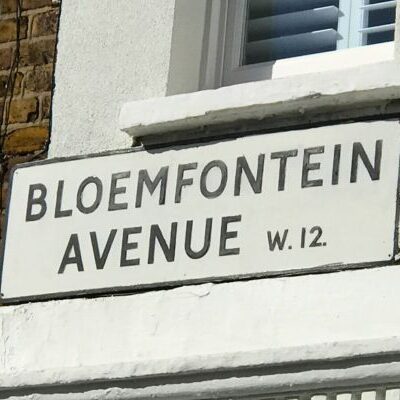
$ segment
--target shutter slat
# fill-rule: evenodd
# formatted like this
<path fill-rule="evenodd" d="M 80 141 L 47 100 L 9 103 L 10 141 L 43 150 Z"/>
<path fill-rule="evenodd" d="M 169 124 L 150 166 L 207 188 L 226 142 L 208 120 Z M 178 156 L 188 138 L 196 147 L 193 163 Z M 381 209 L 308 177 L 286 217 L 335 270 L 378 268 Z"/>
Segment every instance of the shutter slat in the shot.
<path fill-rule="evenodd" d="M 326 29 L 326 30 L 310 32 L 299 34 L 257 41 L 247 43 L 246 49 L 247 63 L 250 64 L 269 61 L 315 53 L 334 50 L 336 46 L 338 35 L 336 29 Z"/>
<path fill-rule="evenodd" d="M 339 2 L 338 0 L 292 0 L 250 0 L 249 5 L 249 19 L 257 18 L 274 15 L 283 14 L 311 9 L 333 5 L 338 6 Z"/>
<path fill-rule="evenodd" d="M 335 50 L 337 46 L 337 30 L 339 15 L 339 0 L 249 0 L 247 20 L 246 43 L 244 57 L 244 62 L 250 64 L 300 56 L 316 53 Z"/>
<path fill-rule="evenodd" d="M 389 8 L 396 7 L 397 1 L 395 0 L 390 0 L 392 1 L 388 1 L 379 3 L 372 4 L 368 4 L 361 6 L 361 9 L 368 11 L 372 10 L 376 10 Z"/>
<path fill-rule="evenodd" d="M 397 1 L 389 0 L 385 0 L 387 1 L 373 2 L 370 4 L 364 4 L 359 10 L 364 13 L 364 27 L 359 30 L 363 37 L 362 42 L 364 44 L 374 44 L 386 42 L 394 40 L 395 20 L 395 13 Z"/>
<path fill-rule="evenodd" d="M 339 13 L 339 9 L 335 6 L 326 6 L 328 7 L 319 8 L 267 17 L 248 20 L 248 36 L 247 38 L 249 42 L 256 40 L 266 39 L 275 37 L 286 36 L 331 28 L 336 26 Z"/>
<path fill-rule="evenodd" d="M 363 28 L 359 31 L 365 34 L 380 32 L 393 31 L 394 31 L 395 27 L 395 26 L 394 22 L 393 24 L 389 24 L 377 26 Z"/>

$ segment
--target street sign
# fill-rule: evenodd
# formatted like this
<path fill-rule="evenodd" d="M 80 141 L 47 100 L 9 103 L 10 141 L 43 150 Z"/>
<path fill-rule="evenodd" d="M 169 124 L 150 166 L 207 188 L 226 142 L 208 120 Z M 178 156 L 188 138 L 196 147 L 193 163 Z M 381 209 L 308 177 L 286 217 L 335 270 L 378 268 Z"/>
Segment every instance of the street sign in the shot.
<path fill-rule="evenodd" d="M 255 135 L 209 143 L 193 143 L 183 146 L 44 161 L 17 167 L 13 174 L 2 262 L 1 293 L 4 301 L 62 297 L 90 293 L 111 293 L 149 287 L 159 287 L 191 283 L 327 271 L 391 264 L 397 255 L 397 210 L 400 143 L 400 126 L 397 120 L 347 124 L 281 133 Z"/>

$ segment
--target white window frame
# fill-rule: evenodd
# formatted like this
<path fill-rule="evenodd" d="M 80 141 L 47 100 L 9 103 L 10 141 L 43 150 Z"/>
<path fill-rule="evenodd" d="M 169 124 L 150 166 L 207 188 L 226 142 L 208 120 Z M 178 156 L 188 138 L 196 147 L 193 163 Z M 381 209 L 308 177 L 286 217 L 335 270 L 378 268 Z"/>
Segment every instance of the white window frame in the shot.
<path fill-rule="evenodd" d="M 208 25 L 209 30 L 208 41 L 203 58 L 204 66 L 202 75 L 200 79 L 200 89 L 210 89 L 242 83 L 261 80 L 282 78 L 309 73 L 314 73 L 351 68 L 394 60 L 396 41 L 361 47 L 356 47 L 361 36 L 355 35 L 346 39 L 350 43 L 338 43 L 338 50 L 330 52 L 309 55 L 259 64 L 241 66 L 240 64 L 245 20 L 246 6 L 247 1 L 239 0 L 213 0 L 208 3 L 210 7 Z M 399 19 L 397 16 L 396 25 L 397 38 L 399 31 Z M 348 23 L 343 20 L 339 23 Z"/>
<path fill-rule="evenodd" d="M 274 63 L 270 76 L 264 71 L 255 77 L 252 69 L 234 71 L 233 78 L 230 82 L 222 82 L 222 65 L 228 0 L 196 0 L 196 8 L 186 0 L 176 0 L 176 7 L 170 59 L 169 78 L 167 84 L 166 97 L 129 102 L 122 105 L 119 118 L 119 128 L 134 138 L 146 138 L 147 142 L 158 143 L 172 141 L 183 135 L 190 136 L 206 128 L 214 135 L 218 135 L 218 126 L 232 127 L 225 134 L 254 129 L 256 124 L 266 126 L 270 129 L 279 129 L 301 125 L 381 115 L 397 112 L 397 102 L 400 98 L 400 0 L 397 7 L 395 41 L 376 45 L 348 49 L 283 60 Z M 193 29 L 193 19 L 197 22 L 208 29 Z M 201 55 L 193 58 L 192 54 Z"/>

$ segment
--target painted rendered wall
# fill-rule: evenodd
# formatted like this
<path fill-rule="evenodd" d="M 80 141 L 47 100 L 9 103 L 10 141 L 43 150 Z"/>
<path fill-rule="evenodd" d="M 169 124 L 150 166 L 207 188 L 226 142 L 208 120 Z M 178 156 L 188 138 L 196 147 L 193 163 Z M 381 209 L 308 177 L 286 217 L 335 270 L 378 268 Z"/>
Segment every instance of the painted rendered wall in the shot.
<path fill-rule="evenodd" d="M 0 385 L 2 389 L 93 381 L 145 377 L 158 381 L 158 375 L 196 371 L 223 371 L 231 368 L 319 360 L 340 359 L 353 356 L 398 354 L 400 335 L 400 313 L 395 311 L 400 299 L 400 271 L 397 266 L 378 269 L 221 284 L 210 284 L 144 293 L 127 296 L 57 301 L 0 308 Z M 175 2 L 171 0 L 84 0 L 77 5 L 76 0 L 63 0 L 56 72 L 56 86 L 53 107 L 51 157 L 90 153 L 129 147 L 132 139 L 118 128 L 118 118 L 122 103 L 154 97 L 162 97 L 167 94 Z M 330 368 L 323 376 L 316 372 L 309 375 L 297 371 L 297 378 L 286 378 L 280 384 L 287 387 L 295 382 L 325 384 L 336 377 Z M 351 379 L 374 379 L 379 375 L 377 368 L 358 367 Z M 379 372 L 393 382 L 400 380 L 400 366 L 398 360 Z M 303 80 L 297 82 L 304 100 L 319 99 L 312 86 L 303 91 Z M 266 391 L 272 390 L 281 376 L 267 369 Z M 355 85 L 350 82 L 343 90 L 351 95 Z M 332 84 L 327 90 L 328 94 L 337 94 L 338 88 Z M 338 376 L 348 375 L 353 369 L 337 371 Z M 389 98 L 399 98 L 397 85 Z M 233 387 L 240 380 L 232 378 L 227 384 Z M 240 101 L 241 87 L 235 89 Z M 383 82 L 382 88 L 393 85 Z M 377 87 L 377 96 L 383 92 Z"/>
<path fill-rule="evenodd" d="M 1 325 L 0 346 L 0 385 L 1 389 L 56 384 L 67 384 L 91 381 L 147 377 L 157 382 L 157 376 L 187 372 L 200 373 L 229 370 L 242 367 L 281 365 L 301 361 L 344 359 L 352 357 L 394 354 L 399 350 L 400 336 L 400 313 L 394 311 L 394 305 L 400 304 L 400 271 L 398 267 L 384 267 L 379 269 L 219 284 L 207 284 L 126 296 L 56 301 L 0 308 Z M 317 370 L 310 376 L 297 376 L 296 380 L 286 381 L 272 370 L 267 373 L 270 385 L 294 385 L 308 379 L 313 383 L 321 383 Z M 325 375 L 331 380 L 347 375 L 347 379 L 363 376 L 363 370 L 355 371 L 350 369 Z M 393 363 L 385 370 L 389 377 L 399 373 L 399 364 Z M 376 369 L 372 376 L 379 377 Z M 299 373 L 299 369 L 290 371 Z"/>
<path fill-rule="evenodd" d="M 55 78 L 56 85 L 53 102 L 52 131 L 50 157 L 92 153 L 113 149 L 130 147 L 132 142 L 129 137 L 118 129 L 118 117 L 121 105 L 128 100 L 135 100 L 166 95 L 174 14 L 174 0 L 101 0 L 87 0 L 80 2 L 78 8 L 75 0 L 62 0 L 61 17 Z"/>

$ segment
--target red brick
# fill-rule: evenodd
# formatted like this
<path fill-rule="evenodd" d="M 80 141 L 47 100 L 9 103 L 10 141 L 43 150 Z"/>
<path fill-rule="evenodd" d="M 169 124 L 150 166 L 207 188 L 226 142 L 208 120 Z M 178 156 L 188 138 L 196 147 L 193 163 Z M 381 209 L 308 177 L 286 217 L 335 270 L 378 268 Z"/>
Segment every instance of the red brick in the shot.
<path fill-rule="evenodd" d="M 44 36 L 47 35 L 54 34 L 57 32 L 58 10 L 52 10 L 47 12 L 38 14 L 33 17 L 32 28 L 32 37 Z"/>
<path fill-rule="evenodd" d="M 19 164 L 31 162 L 32 161 L 38 159 L 42 157 L 38 157 L 40 150 L 39 151 L 27 154 L 19 155 L 21 154 L 9 156 L 7 160 L 7 165 L 8 171 L 11 171 L 12 167 Z"/>
<path fill-rule="evenodd" d="M 0 14 L 5 14 L 9 13 L 17 11 L 16 10 L 16 4 L 15 0 L 2 0 L 0 3 Z"/>
<path fill-rule="evenodd" d="M 49 132 L 47 127 L 26 127 L 28 128 L 23 128 L 10 132 L 5 141 L 4 145 L 4 149 L 5 153 L 10 155 L 15 154 L 22 154 L 37 151 L 44 149 L 47 141 Z"/>
<path fill-rule="evenodd" d="M 4 210 L 1 210 L 0 217 L 0 246 L 1 244 L 1 240 L 3 236 L 2 236 L 3 234 L 2 229 L 4 229 L 5 214 Z M 0 306 L 1 308 L 1 304 Z"/>
<path fill-rule="evenodd" d="M 25 83 L 25 89 L 30 92 L 41 92 L 50 91 L 52 87 L 52 66 L 37 66 L 30 71 L 26 73 Z"/>
<path fill-rule="evenodd" d="M 37 98 L 29 98 L 27 99 L 21 99 L 13 100 L 11 104 L 10 111 L 9 119 L 8 124 L 20 123 L 33 122 L 39 117 L 39 103 Z"/>
<path fill-rule="evenodd" d="M 42 103 L 42 119 L 49 119 L 50 115 L 51 101 L 51 96 L 49 95 L 47 95 L 43 98 Z"/>
<path fill-rule="evenodd" d="M 12 48 L 3 48 L 5 49 L 0 49 L 0 70 L 6 70 L 10 68 L 11 67 L 12 59 Z"/>
<path fill-rule="evenodd" d="M 0 20 L 0 43 L 10 42 L 16 40 L 16 34 L 17 30 L 16 19 L 8 19 L 4 20 Z M 20 26 L 20 39 L 24 39 L 27 37 L 28 19 L 22 16 Z"/>
<path fill-rule="evenodd" d="M 47 6 L 52 6 L 53 4 L 52 0 L 23 0 L 22 5 L 23 10 L 27 10 L 34 9 Z"/>
<path fill-rule="evenodd" d="M 20 67 L 28 66 L 32 66 L 48 64 L 53 63 L 55 55 L 55 39 L 51 39 L 49 40 L 43 40 L 36 42 L 30 43 L 25 43 L 21 46 L 20 53 Z"/>
<path fill-rule="evenodd" d="M 8 185 L 8 183 L 6 182 L 4 182 L 1 189 L 2 193 L 2 200 L 0 205 L 1 209 L 5 209 L 7 201 Z"/>
<path fill-rule="evenodd" d="M 22 3 L 22 8 L 23 10 L 27 10 L 34 9 L 47 6 L 52 6 L 52 0 L 23 0 Z M 16 11 L 16 0 L 1 0 L 0 3 L 0 13 L 4 14 L 7 13 L 12 13 Z"/>
<path fill-rule="evenodd" d="M 6 94 L 8 79 L 8 74 L 6 75 L 1 75 L 0 78 L 0 97 L 4 97 Z M 20 94 L 21 90 L 23 75 L 22 73 L 18 72 L 16 78 L 14 86 L 14 90 L 13 94 L 16 95 Z M 7 94 L 10 95 L 10 93 Z"/>

